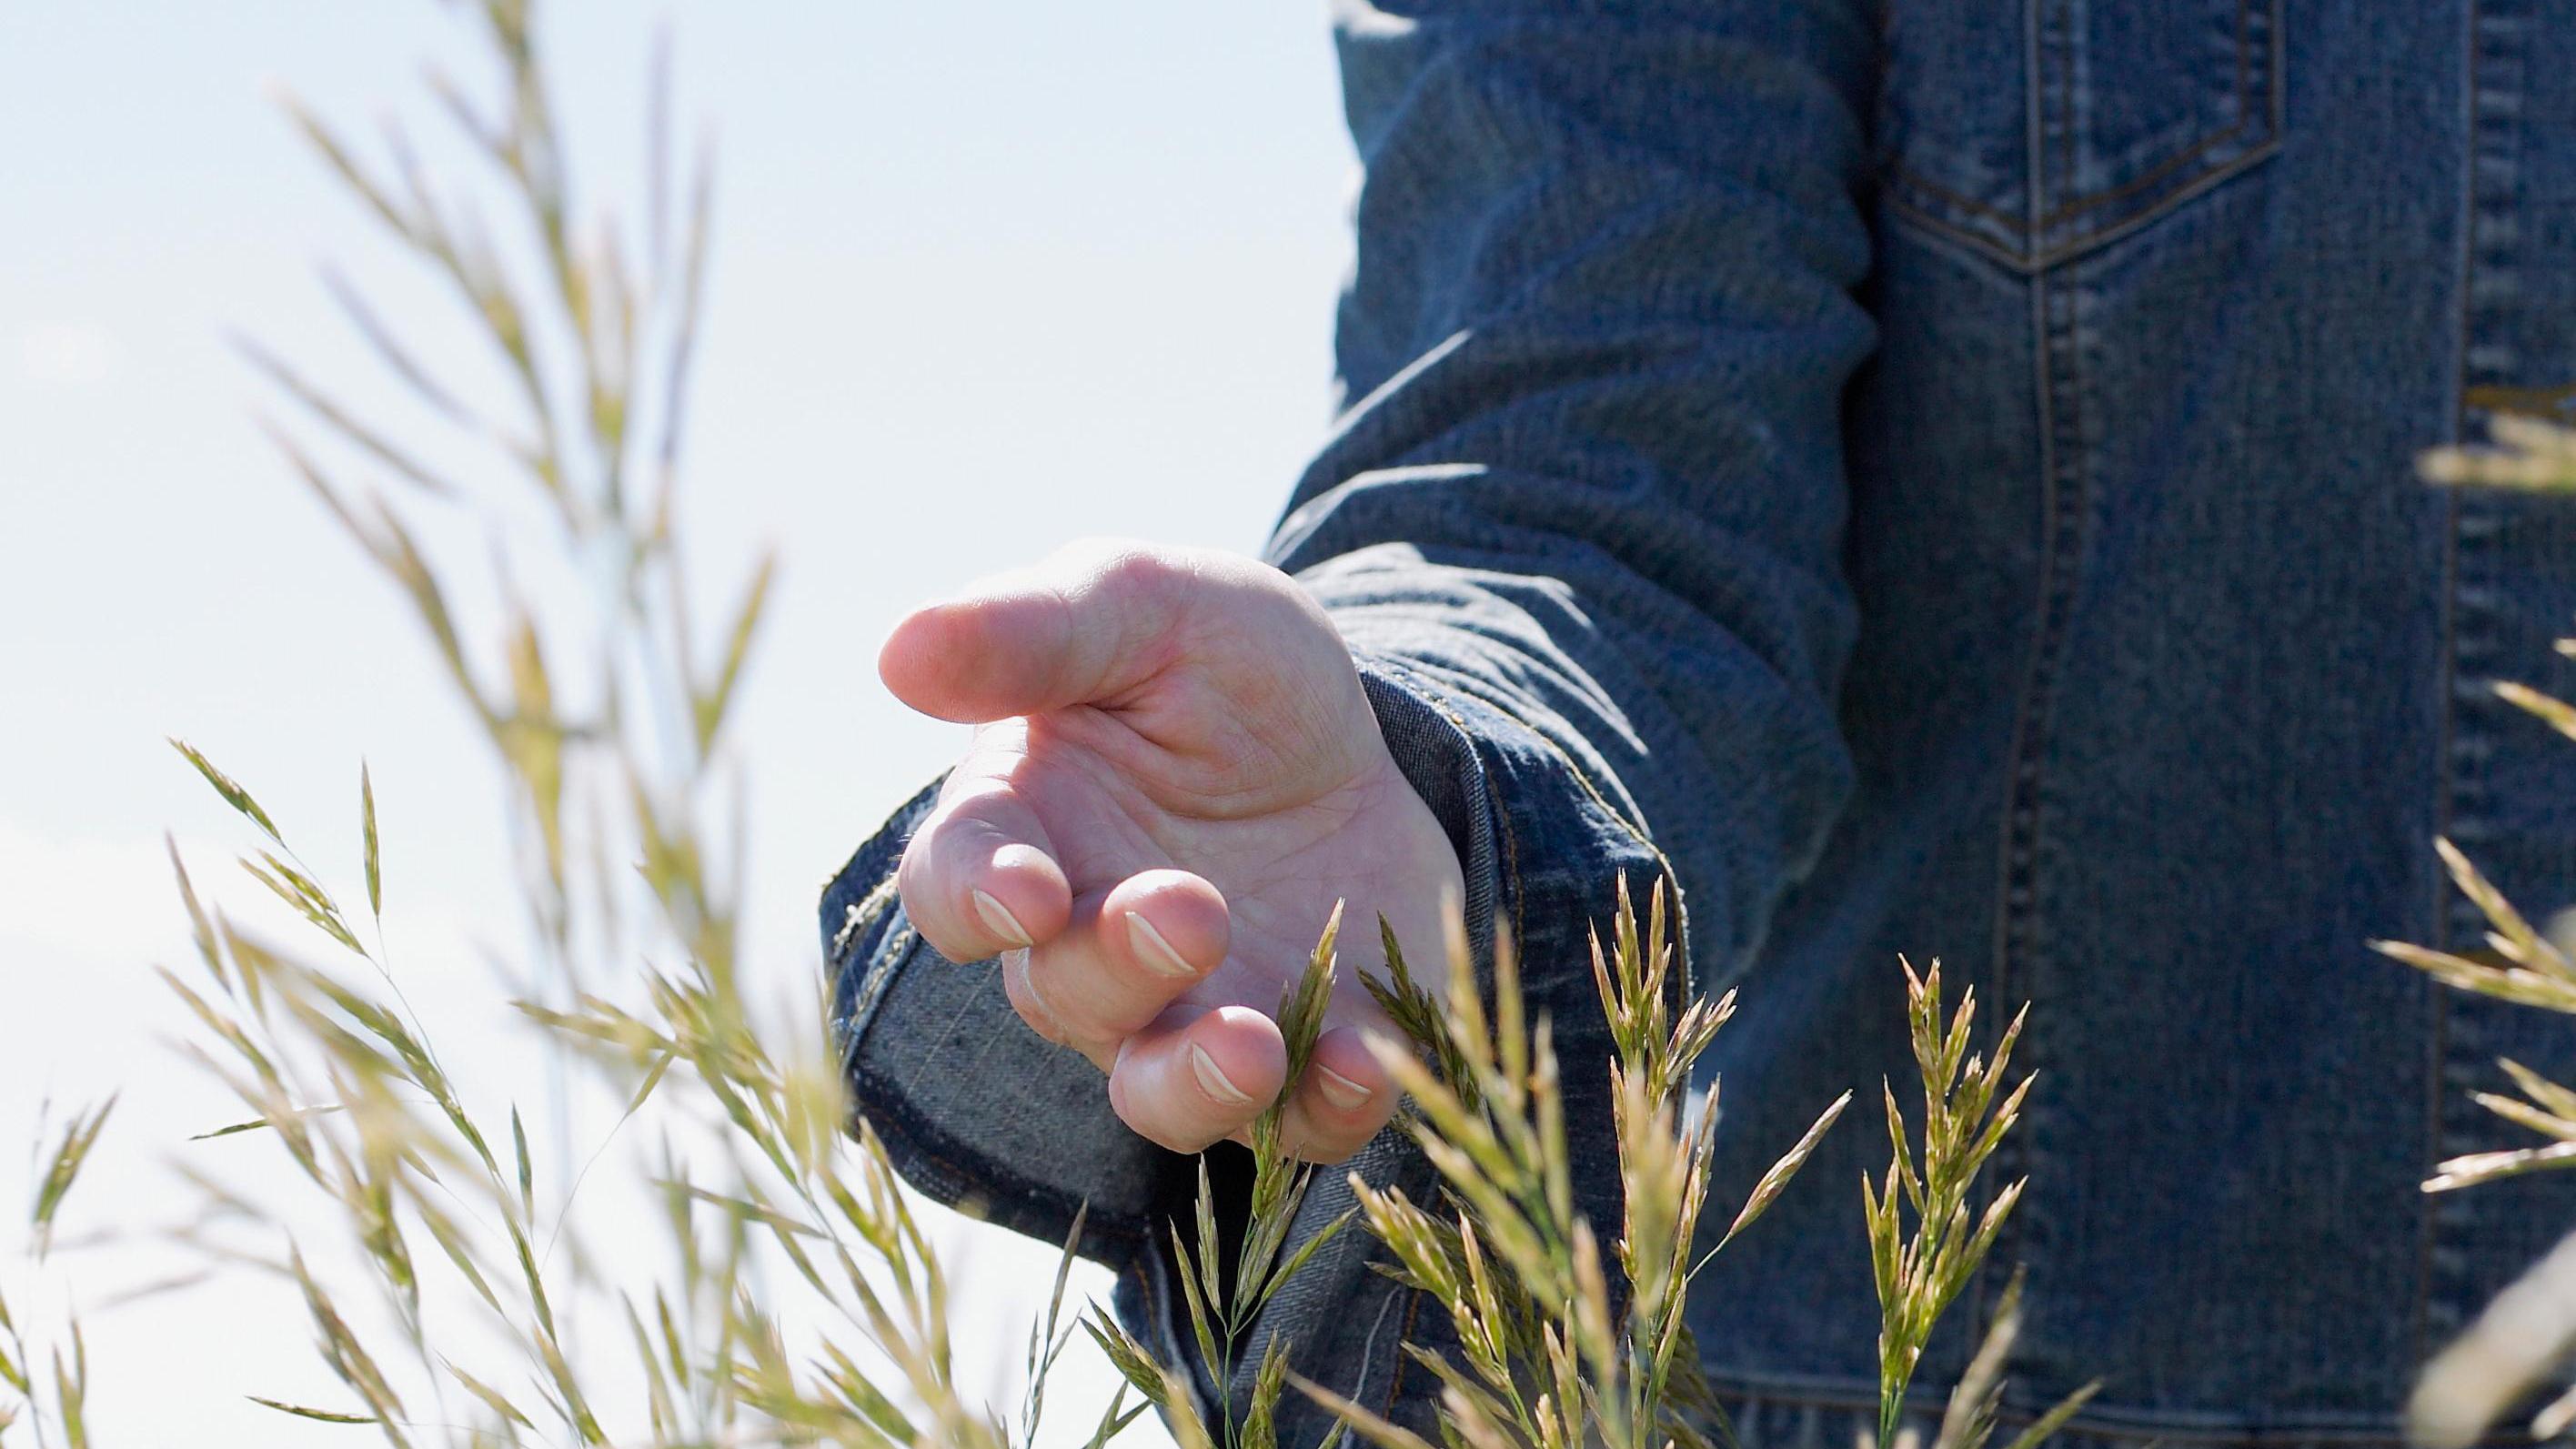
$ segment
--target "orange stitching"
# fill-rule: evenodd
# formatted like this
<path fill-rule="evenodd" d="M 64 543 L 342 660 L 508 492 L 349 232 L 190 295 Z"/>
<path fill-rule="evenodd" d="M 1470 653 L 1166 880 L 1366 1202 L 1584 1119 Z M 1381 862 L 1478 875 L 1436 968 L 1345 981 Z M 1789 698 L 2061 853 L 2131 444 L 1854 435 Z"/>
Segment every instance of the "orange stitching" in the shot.
<path fill-rule="evenodd" d="M 2072 216 L 2125 195 L 2158 179 L 2246 129 L 2249 118 L 2250 72 L 2240 59 L 2235 105 L 2235 123 L 2122 186 L 2091 197 L 2074 197 L 2040 219 L 2043 230 Z M 2245 47 L 2246 32 L 2252 13 L 2253 0 L 2239 0 L 2237 35 L 2240 57 Z M 2071 136 L 2073 126 L 2070 64 L 2067 68 L 2069 92 L 2066 121 Z M 2276 47 L 2280 41 L 2276 32 L 2270 38 Z"/>
<path fill-rule="evenodd" d="M 2246 127 L 2241 119 L 2237 124 L 2205 138 L 2147 172 L 2118 187 L 2067 203 L 2043 218 L 2041 224 L 2043 228 L 2051 227 L 2071 217 L 2123 198 L 2134 192 L 2163 180 L 2169 173 L 2186 166 L 2206 152 L 2232 139 Z"/>
<path fill-rule="evenodd" d="M 1388 1392 L 1380 1411 L 1383 1417 L 1392 1418 L 1411 1357 L 1403 1351 L 1403 1345 L 1412 1342 L 1421 1304 L 1429 1296 L 1425 1290 L 1413 1290 L 1409 1295 L 1404 1324 L 1395 1345 L 1388 1350 L 1395 1357 L 1395 1367 Z"/>

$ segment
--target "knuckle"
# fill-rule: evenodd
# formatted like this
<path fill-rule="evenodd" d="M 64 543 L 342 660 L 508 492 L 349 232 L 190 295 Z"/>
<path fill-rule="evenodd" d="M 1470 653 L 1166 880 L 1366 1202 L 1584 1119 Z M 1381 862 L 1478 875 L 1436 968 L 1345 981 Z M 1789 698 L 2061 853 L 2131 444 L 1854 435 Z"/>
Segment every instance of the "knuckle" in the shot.
<path fill-rule="evenodd" d="M 1051 1019 L 1013 992 L 1010 998 L 1015 1012 L 1024 1024 L 1042 1038 L 1060 1045 L 1055 1025 Z"/>
<path fill-rule="evenodd" d="M 1006 953 L 1005 977 L 1015 1008 L 1049 1041 L 1081 1052 L 1096 1062 L 1110 1058 L 1118 1042 L 1118 1033 L 1101 1024 L 1090 1011 L 1056 1005 L 1069 995 L 1078 1000 L 1083 993 L 1063 991 L 1061 980 L 1053 991 L 1039 985 L 1040 978 L 1050 976 L 1043 953 L 1017 948 Z"/>
<path fill-rule="evenodd" d="M 1112 553 L 1096 562 L 1091 569 L 1091 585 L 1101 598 L 1116 601 L 1122 607 L 1150 606 L 1166 599 L 1184 572 L 1173 559 L 1151 549 L 1133 547 Z M 1161 612 L 1148 607 L 1143 611 L 1149 614 Z"/>

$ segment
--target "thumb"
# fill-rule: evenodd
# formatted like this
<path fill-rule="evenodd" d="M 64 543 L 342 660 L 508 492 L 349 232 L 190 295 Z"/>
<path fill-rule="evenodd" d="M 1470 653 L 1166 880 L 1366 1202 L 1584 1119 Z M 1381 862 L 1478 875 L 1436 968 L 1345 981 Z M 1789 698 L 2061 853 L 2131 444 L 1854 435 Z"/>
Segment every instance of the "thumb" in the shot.
<path fill-rule="evenodd" d="M 1069 546 L 1033 568 L 991 576 L 959 597 L 922 606 L 899 622 L 880 650 L 879 672 L 888 689 L 912 709 L 945 720 L 974 724 L 1110 700 L 1147 682 L 1167 661 L 1166 646 L 1195 571 L 1176 554 L 1134 545 L 1097 543 Z"/>

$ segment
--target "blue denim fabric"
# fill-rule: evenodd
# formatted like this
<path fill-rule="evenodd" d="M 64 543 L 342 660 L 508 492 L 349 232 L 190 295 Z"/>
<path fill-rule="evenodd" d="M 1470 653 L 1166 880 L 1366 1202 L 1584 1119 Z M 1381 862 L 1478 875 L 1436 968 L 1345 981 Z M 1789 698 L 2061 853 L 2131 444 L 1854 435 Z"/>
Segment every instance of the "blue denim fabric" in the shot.
<path fill-rule="evenodd" d="M 1923 1372 L 1938 1395 L 2014 1263 L 2029 1268 L 2028 1317 L 2007 1419 L 2103 1376 L 2084 1438 L 2282 1445 L 2387 1442 L 2414 1366 L 2576 1218 L 2576 1182 L 2548 1175 L 2432 1199 L 2416 1190 L 2434 1160 L 2513 1139 L 2470 1100 L 2500 1055 L 2576 1072 L 2563 1020 L 2446 992 L 2365 950 L 2372 937 L 2475 946 L 2477 914 L 2447 887 L 2428 843 L 2447 834 L 2529 907 L 2576 899 L 2576 751 L 2492 695 L 2496 679 L 2567 683 L 2549 641 L 2576 616 L 2576 515 L 2564 501 L 2425 488 L 2409 460 L 2501 408 L 2553 409 L 2576 378 L 2576 10 L 2549 0 L 2158 0 L 1421 2 L 1339 12 L 1350 124 L 1367 171 L 1338 353 L 1348 406 L 1271 546 L 1348 634 L 1392 748 L 1459 845 L 1474 904 L 1518 933 L 1578 1084 L 1601 1050 L 1582 940 L 1622 871 L 1680 886 L 1698 991 L 1738 987 L 1744 1007 L 1711 1056 L 1724 1081 L 1717 1201 L 1738 1196 L 1836 1092 L 1907 1074 L 1895 957 L 1935 958 L 1995 1009 L 2030 1002 L 2036 1091 L 1998 1180 L 2031 1175 L 2021 1210 Z M 825 902 L 842 1033 L 862 1106 L 917 1182 L 1044 1236 L 1093 1203 L 1091 1251 L 1122 1267 L 1120 1311 L 1177 1352 L 1160 1221 L 1186 1195 L 1185 1165 L 1123 1133 L 1086 1066 L 1021 1030 L 988 974 L 943 963 L 911 936 L 885 882 L 912 811 L 858 857 Z M 1770 1216 L 1701 1280 L 1691 1325 L 1748 1443 L 1849 1444 L 1873 1395 L 1875 1315 L 1853 1184 L 1886 1150 L 1867 1122 L 1841 1127 Z M 1424 1424 L 1434 1386 L 1394 1353 L 1400 1336 L 1440 1341 L 1439 1313 L 1373 1276 L 1350 1238 L 1268 1315 L 1308 1372 Z M 1390 1135 L 1355 1164 L 1419 1193 L 1426 1169 Z M 1584 1191 L 1597 1212 L 1616 1204 L 1604 1148 Z"/>

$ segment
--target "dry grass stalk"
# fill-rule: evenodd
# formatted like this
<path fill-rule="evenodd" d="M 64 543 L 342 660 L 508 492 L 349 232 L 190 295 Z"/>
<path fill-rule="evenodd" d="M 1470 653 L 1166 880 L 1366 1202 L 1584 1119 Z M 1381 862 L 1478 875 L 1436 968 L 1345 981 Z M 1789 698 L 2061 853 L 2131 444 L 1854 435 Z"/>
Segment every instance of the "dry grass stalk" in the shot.
<path fill-rule="evenodd" d="M 1910 1146 L 1907 1124 L 1891 1086 L 1882 1085 L 1892 1160 L 1879 1187 L 1863 1179 L 1862 1190 L 1875 1287 L 1881 1310 L 1878 1445 L 1904 1443 L 1905 1398 L 1933 1329 L 1983 1264 L 2021 1195 L 2026 1179 L 2007 1184 L 1977 1213 L 1970 1208 L 1978 1176 L 2013 1128 L 2034 1076 L 2004 1087 L 2010 1056 L 2028 1017 L 2026 1006 L 2003 1031 L 1989 1060 L 1971 1050 L 1976 1001 L 1970 989 L 1944 1024 L 1940 965 L 1920 977 L 1901 960 L 1907 987 L 1909 1036 L 1924 1100 L 1919 1152 Z M 2022 1277 L 2016 1271 L 1962 1380 L 1950 1393 L 1934 1449 L 1984 1449 L 1996 1428 L 2009 1355 L 2021 1331 Z M 2086 1384 L 2041 1415 L 2011 1442 L 2010 1449 L 2032 1449 L 2062 1428 L 2099 1390 L 2099 1381 Z"/>
<path fill-rule="evenodd" d="M 2489 420 L 2489 446 L 2452 446 L 2429 450 L 2419 461 L 2419 470 L 2428 481 L 2449 485 L 2465 485 L 2534 490 L 2562 490 L 2576 487 L 2576 430 L 2547 418 L 2524 413 L 2500 412 Z"/>
<path fill-rule="evenodd" d="M 5 1290 L 0 1290 L 0 1390 L 0 1445 L 18 1442 L 13 1434 L 23 1429 L 40 1449 L 84 1449 L 90 1442 L 88 1419 L 89 1367 L 86 1337 L 77 1309 L 67 1308 L 42 1326 L 51 1342 L 44 1345 L 41 1360 L 21 1328 Z M 59 1213 L 78 1180 L 116 1103 L 113 1097 L 93 1107 L 73 1111 L 46 1155 L 29 1208 L 22 1262 L 31 1280 L 52 1252 Z M 161 1291 L 157 1284 L 126 1296 L 130 1299 Z"/>
<path fill-rule="evenodd" d="M 1390 981 L 1370 984 L 1415 1051 L 1387 1049 L 1381 1057 L 1412 1100 L 1404 1124 L 1442 1177 L 1442 1202 L 1417 1205 L 1400 1192 L 1352 1182 L 1370 1230 L 1390 1248 L 1400 1280 L 1446 1305 L 1461 1340 L 1460 1362 L 1411 1344 L 1406 1350 L 1442 1384 L 1443 1434 L 1451 1448 L 1703 1445 L 1709 1406 L 1682 1318 L 1698 1225 L 1707 1197 L 1714 1113 L 1687 1113 L 1692 1065 L 1730 1014 L 1731 998 L 1672 1006 L 1675 965 L 1660 883 L 1642 920 L 1623 885 L 1608 947 L 1594 938 L 1594 974 L 1615 1047 L 1608 1069 L 1625 1209 L 1607 1251 L 1595 1226 L 1576 1212 L 1552 1024 L 1526 1019 L 1515 953 L 1506 935 L 1497 940 L 1489 1017 L 1459 923 L 1451 923 L 1449 988 L 1438 996 L 1416 982 L 1393 938 L 1385 941 Z M 1834 1102 L 1755 1188 L 1725 1239 L 1766 1209 L 1849 1099 Z M 1385 1449 L 1420 1449 L 1418 1437 L 1314 1383 L 1299 1385 Z"/>
<path fill-rule="evenodd" d="M 344 905 L 251 794 L 197 751 L 178 748 L 260 838 L 241 864 L 315 933 L 301 948 L 257 938 L 202 900 L 173 851 L 203 978 L 164 974 L 201 1029 L 190 1050 L 249 1115 L 203 1137 L 270 1142 L 347 1238 L 356 1278 L 278 1235 L 266 1210 L 185 1162 L 205 1207 L 187 1242 L 293 1282 L 342 1405 L 257 1401 L 287 1415 L 370 1428 L 389 1443 L 1026 1446 L 1036 1440 L 1048 1376 L 1067 1344 L 1064 1274 L 1027 1344 L 1028 1389 L 1014 1416 L 964 1401 L 953 1374 L 945 1277 L 876 1140 L 851 1122 L 836 1062 L 770 1049 L 738 984 L 741 817 L 722 742 L 772 578 L 762 562 L 703 666 L 676 513 L 677 460 L 705 266 L 709 188 L 703 165 L 673 208 L 665 87 L 656 73 L 643 242 L 606 223 L 577 241 L 573 171 L 552 116 L 528 0 L 458 4 L 490 60 L 497 106 L 438 76 L 432 93 L 487 168 L 478 189 L 443 190 L 396 129 L 382 171 L 321 119 L 288 105 L 323 160 L 489 338 L 508 408 L 481 411 L 336 274 L 325 281 L 365 344 L 428 417 L 487 460 L 464 472 L 432 461 L 267 348 L 244 349 L 304 421 L 272 430 L 288 462 L 413 608 L 443 671 L 503 764 L 532 952 L 521 1009 L 557 1053 L 612 1082 L 625 1113 L 664 1129 L 655 1193 L 673 1268 L 607 1282 L 547 1164 L 577 1155 L 511 1106 L 504 1122 L 452 1079 L 386 951 L 376 787 L 361 768 L 358 857 L 366 914 Z M 1443 1387 L 1449 1446 L 1698 1446 L 1729 1435 L 1698 1377 L 1683 1312 L 1709 1186 L 1714 1111 L 1689 1111 L 1692 1068 L 1729 1016 L 1733 999 L 1682 1001 L 1660 884 L 1641 916 L 1622 885 L 1609 941 L 1593 940 L 1624 1207 L 1609 1239 L 1577 1213 L 1551 1023 L 1527 1019 L 1510 942 L 1498 951 L 1489 1013 L 1453 922 L 1448 990 L 1423 989 L 1390 937 L 1378 998 L 1415 1047 L 1386 1058 L 1413 1101 L 1405 1121 L 1443 1180 L 1437 1203 L 1356 1184 L 1365 1225 L 1458 1322 L 1460 1361 L 1410 1348 Z M 1175 1237 L 1197 1349 L 1226 1396 L 1205 1417 L 1184 1381 L 1094 1312 L 1079 1323 L 1145 1400 L 1113 1402 L 1089 1435 L 1100 1446 L 1153 1404 L 1187 1449 L 1272 1449 L 1290 1345 L 1269 1339 L 1241 1404 L 1230 1387 L 1261 1308 L 1347 1218 L 1293 1247 L 1287 1234 L 1312 1175 L 1282 1152 L 1276 1108 L 1254 1126 L 1250 1225 L 1230 1267 L 1219 1259 L 1213 1191 L 1202 1171 L 1195 1238 Z M 1899 1160 L 1869 1206 L 1900 1398 L 1923 1335 L 1986 1248 L 2010 1198 L 1965 1232 L 1966 1186 L 2013 1114 L 1993 1103 L 2004 1064 L 1962 1066 L 1969 1011 L 1940 1029 L 1937 977 L 1913 993 L 1928 1112 L 1925 1161 Z M 502 543 L 483 608 L 426 536 L 419 509 L 462 514 Z M 1337 917 L 1279 1011 L 1294 1077 L 1310 1055 L 1334 968 Z M 2019 1317 L 2008 1305 L 1940 1449 L 1979 1449 L 1992 1426 L 1994 1379 Z M 1846 1093 L 1763 1175 L 1717 1240 L 1725 1248 L 1776 1199 L 1847 1104 Z M 74 1329 L 49 1410 L 64 1444 L 80 1445 L 85 1361 Z M 819 1311 L 792 1328 L 746 1286 L 763 1269 L 794 1277 Z M 105 1112 L 76 1120 L 36 1225 L 41 1240 Z M 1375 1443 L 1414 1449 L 1416 1437 L 1300 1381 Z M 6 1382 L 31 1402 L 24 1348 L 0 1303 Z M 600 1392 L 595 1370 L 613 1352 L 643 1395 Z M 444 1336 L 460 1310 L 487 1330 L 473 1350 Z M 514 527 L 509 503 L 535 501 L 553 532 Z M 681 1139 L 714 1141 L 714 1164 L 684 1160 Z"/>
<path fill-rule="evenodd" d="M 342 460 L 276 427 L 287 461 L 412 606 L 444 671 L 503 765 L 532 949 L 521 1008 L 564 1062 L 597 1070 L 626 1106 L 664 1133 L 656 1182 L 673 1269 L 606 1283 L 572 1216 L 573 1182 L 545 1172 L 590 1148 L 528 1130 L 558 1114 L 485 1113 L 451 1076 L 382 945 L 384 881 L 373 778 L 361 771 L 359 849 L 367 915 L 348 910 L 247 790 L 185 745 L 190 763 L 260 834 L 243 867 L 317 933 L 305 948 L 257 939 L 201 899 L 179 867 L 204 976 L 167 978 L 201 1027 L 191 1050 L 250 1116 L 207 1137 L 259 1133 L 328 1204 L 353 1253 L 317 1256 L 277 1237 L 270 1214 L 199 1173 L 212 1222 L 185 1235 L 210 1255 L 275 1271 L 297 1284 L 320 1357 L 349 1395 L 343 1406 L 259 1401 L 299 1417 L 371 1426 L 390 1444 L 1014 1444 L 1034 1431 L 1036 1395 L 1017 1426 L 961 1396 L 951 1367 L 945 1277 L 878 1144 L 851 1121 L 837 1068 L 814 1043 L 783 1055 L 767 1045 L 738 983 L 742 821 L 722 742 L 772 577 L 761 563 L 706 664 L 680 548 L 676 469 L 705 264 L 709 189 L 703 165 L 673 213 L 664 80 L 653 88 L 651 196 L 639 266 L 613 221 L 576 236 L 573 166 L 561 146 L 525 0 L 458 6 L 490 62 L 488 104 L 463 83 L 433 76 L 434 97 L 486 166 L 461 188 L 427 175 L 397 128 L 381 175 L 329 125 L 287 103 L 321 157 L 490 338 L 510 410 L 478 412 L 355 289 L 328 279 L 356 330 L 428 417 L 489 458 L 476 472 L 444 471 L 267 349 L 245 351 Z M 420 508 L 474 520 L 498 544 L 485 607 L 458 607 L 467 585 L 423 539 Z M 764 1273 L 789 1273 L 811 1293 L 812 1322 L 784 1323 L 745 1286 Z M 642 1400 L 593 1387 L 612 1356 Z M 534 499 L 552 528 L 516 527 L 513 506 Z M 457 1312 L 481 1319 L 480 1339 L 453 1339 Z M 679 1141 L 713 1142 L 713 1163 L 683 1157 Z M 487 642 L 462 621 L 498 619 Z M 638 956 L 681 964 L 636 971 Z"/>

